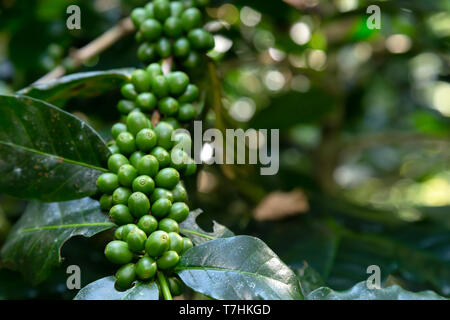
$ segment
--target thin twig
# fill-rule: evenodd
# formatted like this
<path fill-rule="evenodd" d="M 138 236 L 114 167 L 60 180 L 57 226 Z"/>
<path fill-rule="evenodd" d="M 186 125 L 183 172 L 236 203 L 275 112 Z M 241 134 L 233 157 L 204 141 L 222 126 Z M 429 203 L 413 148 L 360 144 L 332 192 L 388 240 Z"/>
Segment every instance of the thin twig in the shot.
<path fill-rule="evenodd" d="M 151 121 L 154 128 L 159 122 L 161 118 L 161 115 L 158 109 L 155 109 L 152 114 L 151 119 Z"/>
<path fill-rule="evenodd" d="M 161 65 L 162 69 L 164 75 L 166 75 L 171 72 L 173 65 L 173 57 L 171 56 L 162 61 Z"/>
<path fill-rule="evenodd" d="M 161 288 L 162 294 L 165 300 L 173 300 L 172 294 L 171 294 L 169 286 L 163 272 L 159 271 L 157 273 L 157 278 Z"/>
<path fill-rule="evenodd" d="M 130 18 L 126 18 L 119 21 L 119 23 L 85 46 L 77 50 L 73 50 L 69 55 L 69 59 L 73 61 L 75 67 L 79 67 L 84 63 L 104 51 L 115 43 L 120 39 L 130 33 L 134 30 L 134 26 Z M 63 76 L 66 72 L 65 68 L 61 64 L 54 69 L 35 82 L 35 84 L 46 82 Z"/>

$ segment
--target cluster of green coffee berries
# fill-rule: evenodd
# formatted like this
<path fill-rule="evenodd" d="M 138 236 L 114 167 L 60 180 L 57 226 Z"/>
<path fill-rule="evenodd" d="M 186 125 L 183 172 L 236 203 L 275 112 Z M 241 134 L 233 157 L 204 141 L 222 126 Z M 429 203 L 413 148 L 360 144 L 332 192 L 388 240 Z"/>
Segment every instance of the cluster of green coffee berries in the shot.
<path fill-rule="evenodd" d="M 201 53 L 206 52 L 214 47 L 214 38 L 210 33 L 202 28 L 203 24 L 203 15 L 199 8 L 206 5 L 209 1 L 201 0 L 182 0 L 178 1 L 160 0 L 154 0 L 146 5 L 144 8 L 137 8 L 132 11 L 131 18 L 138 31 L 136 34 L 136 39 L 140 44 L 138 51 L 138 58 L 145 63 L 149 63 L 172 56 L 185 67 L 192 68 L 197 67 L 201 60 Z"/>
<path fill-rule="evenodd" d="M 178 263 L 181 255 L 193 245 L 189 239 L 180 236 L 178 224 L 185 220 L 189 213 L 186 190 L 180 178 L 194 174 L 196 170 L 196 165 L 193 159 L 185 152 L 192 144 L 189 134 L 182 132 L 174 132 L 174 128 L 169 123 L 161 121 L 154 128 L 147 115 L 136 109 L 126 116 L 126 123 L 116 123 L 111 130 L 117 148 L 108 160 L 108 172 L 99 176 L 97 186 L 102 195 L 100 199 L 100 205 L 103 210 L 108 211 L 112 220 L 119 226 L 115 232 L 115 240 L 106 245 L 105 254 L 109 261 L 123 266 L 116 272 L 116 283 L 119 288 L 125 289 L 130 287 L 136 279 L 147 281 L 153 279 L 158 270 L 168 272 Z M 169 277 L 169 285 L 177 282 L 177 278 Z"/>
<path fill-rule="evenodd" d="M 132 73 L 130 82 L 123 85 L 121 89 L 121 93 L 125 99 L 120 100 L 117 106 L 120 113 L 126 115 L 132 111 L 137 109 L 145 113 L 158 109 L 161 114 L 169 120 L 165 120 L 172 124 L 175 128 L 179 127 L 178 121 L 184 122 L 189 121 L 195 118 L 197 111 L 192 103 L 198 99 L 199 95 L 199 90 L 197 86 L 191 83 L 187 74 L 181 71 L 174 71 L 164 75 L 160 63 L 152 63 L 145 69 L 137 69 Z"/>
<path fill-rule="evenodd" d="M 137 28 L 137 40 L 141 43 L 138 54 L 142 61 L 150 64 L 146 68 L 134 70 L 129 81 L 120 88 L 124 99 L 120 100 L 117 107 L 122 116 L 122 121 L 112 126 L 111 133 L 114 140 L 109 143 L 111 154 L 108 160 L 108 171 L 97 178 L 97 187 L 101 194 L 100 206 L 118 226 L 114 234 L 114 240 L 108 243 L 105 249 L 106 259 L 120 266 L 116 274 L 116 288 L 129 289 L 135 281 L 152 281 L 157 278 L 157 285 L 163 285 L 162 276 L 173 296 L 183 293 L 184 284 L 173 272 L 183 253 L 193 247 L 192 240 L 180 235 L 179 224 L 188 217 L 187 192 L 181 179 L 196 173 L 196 164 L 186 151 L 191 150 L 192 140 L 188 133 L 175 130 L 181 127 L 180 123 L 194 119 L 197 113 L 193 103 L 199 99 L 199 88 L 191 83 L 187 74 L 181 71 L 163 72 L 164 59 L 174 66 L 181 61 L 184 65 L 195 66 L 201 54 L 214 47 L 214 37 L 202 28 L 203 16 L 198 8 L 207 4 L 205 0 L 184 0 L 178 1 L 154 0 L 142 8 L 134 9 L 131 17 Z"/>

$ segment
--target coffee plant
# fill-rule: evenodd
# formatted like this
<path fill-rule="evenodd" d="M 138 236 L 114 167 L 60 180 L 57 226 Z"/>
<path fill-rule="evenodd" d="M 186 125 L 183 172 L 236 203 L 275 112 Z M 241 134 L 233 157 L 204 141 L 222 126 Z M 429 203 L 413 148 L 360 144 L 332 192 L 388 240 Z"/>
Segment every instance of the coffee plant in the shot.
<path fill-rule="evenodd" d="M 194 120 L 205 120 L 204 104 L 221 102 L 214 62 L 207 53 L 215 47 L 215 38 L 207 27 L 206 0 L 154 0 L 131 11 L 131 18 L 141 67 L 69 74 L 52 81 L 32 85 L 13 94 L 0 96 L 0 193 L 29 201 L 23 214 L 12 228 L 1 250 L 1 266 L 21 273 L 26 280 L 35 285 L 45 282 L 63 262 L 62 249 L 65 243 L 77 236 L 100 238 L 104 246 L 100 250 L 115 272 L 82 287 L 74 298 L 80 300 L 100 299 L 111 300 L 171 300 L 177 296 L 194 297 L 193 292 L 214 299 L 263 299 L 268 300 L 341 299 L 442 299 L 433 291 L 410 292 L 397 285 L 382 288 L 370 288 L 363 280 L 347 290 L 337 291 L 326 286 L 312 267 L 291 268 L 259 238 L 236 234 L 214 220 L 211 232 L 200 226 L 203 210 L 193 208 L 188 196 L 196 186 L 191 182 L 198 172 L 197 164 L 191 155 L 193 143 L 190 134 Z M 111 89 L 119 90 L 121 96 L 114 106 L 120 116 L 107 132 L 98 132 L 80 116 L 65 110 L 67 100 L 97 97 Z M 396 223 L 389 218 L 369 214 L 369 219 L 395 227 Z M 279 231 L 273 243 L 291 241 L 286 232 Z M 61 61 L 61 49 L 54 46 L 49 49 Z M 339 229 L 350 240 L 352 232 Z M 334 222 L 324 219 L 330 228 L 334 228 Z M 288 234 L 303 236 L 294 230 Z M 311 223 L 310 230 L 318 227 Z M 377 245 L 385 244 L 374 240 Z"/>

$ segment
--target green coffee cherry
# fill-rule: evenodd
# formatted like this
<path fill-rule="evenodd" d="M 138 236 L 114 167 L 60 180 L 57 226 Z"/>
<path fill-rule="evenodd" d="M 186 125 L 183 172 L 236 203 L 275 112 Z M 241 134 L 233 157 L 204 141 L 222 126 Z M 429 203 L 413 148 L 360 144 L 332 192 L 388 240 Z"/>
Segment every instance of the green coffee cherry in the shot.
<path fill-rule="evenodd" d="M 114 237 L 117 240 L 122 240 L 122 233 L 125 226 L 121 226 L 119 227 L 115 230 Z"/>
<path fill-rule="evenodd" d="M 153 191 L 155 187 L 155 184 L 152 178 L 146 175 L 142 175 L 140 176 L 139 176 L 133 181 L 132 186 L 134 192 L 141 192 L 147 195 L 150 195 Z"/>
<path fill-rule="evenodd" d="M 127 155 L 133 153 L 136 149 L 134 136 L 129 132 L 124 132 L 120 133 L 116 140 L 116 143 L 121 153 Z"/>
<path fill-rule="evenodd" d="M 191 150 L 192 144 L 192 140 L 190 134 L 186 132 L 183 132 L 179 131 L 174 134 L 173 137 L 174 148 L 178 149 L 182 149 L 184 151 Z"/>
<path fill-rule="evenodd" d="M 157 173 L 159 169 L 159 162 L 157 158 L 153 155 L 146 155 L 139 160 L 137 166 L 138 173 L 141 175 L 146 175 L 150 177 L 154 177 Z"/>
<path fill-rule="evenodd" d="M 128 202 L 128 198 L 129 198 L 131 194 L 131 190 L 127 188 L 121 187 L 120 187 L 113 191 L 113 203 L 116 204 L 122 204 L 126 205 Z"/>
<path fill-rule="evenodd" d="M 150 74 L 151 78 L 153 78 L 158 75 L 163 75 L 162 69 L 160 64 L 158 63 L 152 63 L 147 67 L 146 72 Z"/>
<path fill-rule="evenodd" d="M 112 207 L 109 214 L 111 218 L 116 224 L 121 226 L 124 225 L 132 223 L 134 221 L 134 217 L 131 215 L 129 210 L 127 206 L 122 204 L 119 204 Z"/>
<path fill-rule="evenodd" d="M 170 166 L 170 154 L 162 147 L 155 147 L 151 152 L 150 154 L 156 159 L 159 165 L 158 166 L 159 168 L 163 168 L 168 166 L 169 164 Z M 156 175 L 156 172 L 155 172 L 153 176 Z"/>
<path fill-rule="evenodd" d="M 161 99 L 158 104 L 158 108 L 162 114 L 169 116 L 172 116 L 177 114 L 179 108 L 179 104 L 177 100 L 171 97 L 166 97 L 162 99 Z"/>
<path fill-rule="evenodd" d="M 160 22 L 155 19 L 149 18 L 151 19 L 146 19 L 141 25 L 139 30 L 145 40 L 152 42 L 159 38 L 163 32 L 163 28 Z"/>
<path fill-rule="evenodd" d="M 200 10 L 196 8 L 189 8 L 182 13 L 181 17 L 183 28 L 187 31 L 189 31 L 193 29 L 201 27 L 202 21 L 202 15 Z"/>
<path fill-rule="evenodd" d="M 145 156 L 145 153 L 144 153 L 140 151 L 136 151 L 132 153 L 129 159 L 130 164 L 134 167 L 137 168 L 137 165 L 140 159 Z"/>
<path fill-rule="evenodd" d="M 111 195 L 103 194 L 100 199 L 99 201 L 100 205 L 100 208 L 104 211 L 109 211 L 113 205 L 112 197 Z"/>
<path fill-rule="evenodd" d="M 171 125 L 175 130 L 180 128 L 181 127 L 180 124 L 176 118 L 172 117 L 166 117 L 168 118 L 164 118 L 164 122 L 165 122 Z"/>
<path fill-rule="evenodd" d="M 108 159 L 107 165 L 109 170 L 114 173 L 117 173 L 120 167 L 125 164 L 129 164 L 129 162 L 127 158 L 121 154 L 112 154 Z"/>
<path fill-rule="evenodd" d="M 184 6 L 182 2 L 180 1 L 172 1 L 170 2 L 171 12 L 171 16 L 174 17 L 180 17 L 184 10 Z"/>
<path fill-rule="evenodd" d="M 195 174 L 197 167 L 195 161 L 191 158 L 190 158 L 183 173 L 185 177 L 186 176 L 191 176 L 191 175 Z"/>
<path fill-rule="evenodd" d="M 164 21 L 170 16 L 171 12 L 170 2 L 167 0 L 154 0 L 153 3 L 153 11 L 154 17 L 160 21 Z"/>
<path fill-rule="evenodd" d="M 172 168 L 165 168 L 161 170 L 160 170 L 156 176 L 155 179 L 156 186 L 161 188 L 172 189 L 177 185 L 180 180 L 180 175 L 178 171 L 176 169 Z"/>
<path fill-rule="evenodd" d="M 174 220 L 169 218 L 163 218 L 159 223 L 159 229 L 168 233 L 170 232 L 174 232 L 179 233 L 179 227 L 178 223 Z"/>
<path fill-rule="evenodd" d="M 183 59 L 182 63 L 184 67 L 189 69 L 193 69 L 199 66 L 201 62 L 201 57 L 198 53 L 194 51 L 190 51 L 189 55 Z"/>
<path fill-rule="evenodd" d="M 98 177 L 96 184 L 100 192 L 107 194 L 112 194 L 116 188 L 118 188 L 119 184 L 118 177 L 116 174 L 110 173 L 104 173 Z"/>
<path fill-rule="evenodd" d="M 185 122 L 189 121 L 195 118 L 197 112 L 196 111 L 195 107 L 191 104 L 184 104 L 180 106 L 178 114 L 178 119 Z"/>
<path fill-rule="evenodd" d="M 139 28 L 140 26 L 145 20 L 147 18 L 147 14 L 145 9 L 141 8 L 135 8 L 131 13 L 131 19 L 136 28 Z"/>
<path fill-rule="evenodd" d="M 136 107 L 134 102 L 129 100 L 120 100 L 117 105 L 117 107 L 118 111 L 122 114 L 127 114 L 134 110 Z"/>
<path fill-rule="evenodd" d="M 160 57 L 162 58 L 166 58 L 170 56 L 172 51 L 172 45 L 170 40 L 166 38 L 160 38 L 156 44 L 156 50 Z"/>
<path fill-rule="evenodd" d="M 171 269 L 177 265 L 180 259 L 180 257 L 177 252 L 173 251 L 170 250 L 163 253 L 162 256 L 157 259 L 157 263 L 158 269 L 165 270 Z"/>
<path fill-rule="evenodd" d="M 157 271 L 157 265 L 155 260 L 150 257 L 146 256 L 144 256 L 137 262 L 136 267 L 136 273 L 138 277 L 142 280 L 147 281 L 153 278 L 155 275 Z"/>
<path fill-rule="evenodd" d="M 145 246 L 145 243 L 147 239 L 146 233 L 140 229 L 136 228 L 134 229 L 128 233 L 126 240 L 130 250 L 134 252 L 138 253 L 144 250 Z"/>
<path fill-rule="evenodd" d="M 169 90 L 170 94 L 177 96 L 183 94 L 189 84 L 189 78 L 186 73 L 179 71 L 174 71 L 176 72 L 172 72 L 166 77 L 168 78 Z"/>
<path fill-rule="evenodd" d="M 163 75 L 156 75 L 152 80 L 152 91 L 157 97 L 162 98 L 168 95 L 169 93 L 169 89 L 168 82 L 165 76 Z"/>
<path fill-rule="evenodd" d="M 136 224 L 130 223 L 131 224 L 124 225 L 121 233 L 121 236 L 123 240 L 126 240 L 127 237 L 130 232 L 137 228 L 138 228 Z"/>
<path fill-rule="evenodd" d="M 139 149 L 144 152 L 148 152 L 154 148 L 156 146 L 157 142 L 157 136 L 155 132 L 153 130 L 146 128 L 147 129 L 143 129 L 137 133 L 136 140 L 136 144 Z"/>
<path fill-rule="evenodd" d="M 191 45 L 191 47 L 197 50 L 206 50 L 204 51 L 211 49 L 211 44 L 213 47 L 214 43 L 214 39 L 211 34 L 207 31 L 201 28 L 197 28 L 190 31 L 189 31 L 188 35 L 188 39 Z"/>
<path fill-rule="evenodd" d="M 170 200 L 171 202 L 173 201 L 173 197 L 172 193 L 168 190 L 161 188 L 155 188 L 155 189 L 151 196 L 151 202 L 153 203 L 160 199 L 164 198 Z"/>
<path fill-rule="evenodd" d="M 177 277 L 176 276 L 172 276 L 167 278 L 167 282 L 169 286 L 170 291 L 173 296 L 177 296 L 181 295 L 184 291 L 185 287 L 183 282 Z"/>
<path fill-rule="evenodd" d="M 148 127 L 149 124 L 148 119 L 145 114 L 139 111 L 133 111 L 128 115 L 127 120 L 127 129 L 132 135 L 136 136 L 139 131 Z"/>
<path fill-rule="evenodd" d="M 113 145 L 109 146 L 109 150 L 111 154 L 115 154 L 120 153 L 120 151 L 117 145 L 114 143 Z"/>
<path fill-rule="evenodd" d="M 174 202 L 186 202 L 187 200 L 187 192 L 182 183 L 178 183 L 175 187 L 171 192 L 172 192 Z"/>
<path fill-rule="evenodd" d="M 137 55 L 139 59 L 140 60 L 144 62 L 148 62 L 156 60 L 158 58 L 158 54 L 155 45 L 150 43 L 144 42 L 138 48 Z"/>
<path fill-rule="evenodd" d="M 156 107 L 157 101 L 156 97 L 153 93 L 145 92 L 140 94 L 139 94 L 136 99 L 136 105 L 143 111 L 147 111 L 145 112 L 151 111 Z"/>
<path fill-rule="evenodd" d="M 167 217 L 168 218 L 172 219 L 179 223 L 183 222 L 188 216 L 189 214 L 189 207 L 183 202 L 177 202 L 173 203 L 169 213 Z"/>
<path fill-rule="evenodd" d="M 169 250 L 171 250 L 176 252 L 180 255 L 183 249 L 183 238 L 177 233 L 173 232 L 169 232 L 168 234 L 170 239 L 170 246 Z"/>
<path fill-rule="evenodd" d="M 146 12 L 147 16 L 147 18 L 154 18 L 154 9 L 153 2 L 148 2 L 145 6 L 144 8 Z"/>
<path fill-rule="evenodd" d="M 114 191 L 112 196 L 114 205 L 115 204 L 121 204 L 126 205 L 128 201 L 128 199 L 131 194 L 132 193 L 130 189 L 123 187 L 119 187 Z"/>
<path fill-rule="evenodd" d="M 124 97 L 129 100 L 133 100 L 136 99 L 137 95 L 137 93 L 132 83 L 127 83 L 121 86 L 121 93 L 123 96 Z"/>
<path fill-rule="evenodd" d="M 113 125 L 111 129 L 111 133 L 114 139 L 116 139 L 120 133 L 128 131 L 127 130 L 126 125 L 122 123 L 117 123 Z"/>
<path fill-rule="evenodd" d="M 128 206 L 132 215 L 137 218 L 139 218 L 145 215 L 149 214 L 150 208 L 150 202 L 148 198 L 144 193 L 140 192 L 136 192 L 132 194 L 128 200 Z"/>
<path fill-rule="evenodd" d="M 176 17 L 169 17 L 169 18 L 165 20 L 163 29 L 166 36 L 167 36 L 171 38 L 176 38 L 180 37 L 183 33 L 183 25 L 181 19 L 180 19 Z"/>
<path fill-rule="evenodd" d="M 173 44 L 173 53 L 175 57 L 179 58 L 183 58 L 187 56 L 189 54 L 190 50 L 190 43 L 187 38 L 185 38 L 184 37 L 176 40 Z"/>
<path fill-rule="evenodd" d="M 146 71 L 139 69 L 134 71 L 133 72 L 131 76 L 131 80 L 134 86 L 138 92 L 146 92 L 150 90 L 151 86 L 151 77 Z"/>
<path fill-rule="evenodd" d="M 148 235 L 149 235 L 155 231 L 156 231 L 158 226 L 158 222 L 154 216 L 148 215 L 144 215 L 146 216 L 142 216 L 139 220 L 137 226 Z"/>
<path fill-rule="evenodd" d="M 129 263 L 132 259 L 134 254 L 130 251 L 127 243 L 123 241 L 117 240 L 115 240 L 108 243 L 105 249 L 105 255 L 107 259 L 111 262 L 115 264 L 125 264 Z"/>
<path fill-rule="evenodd" d="M 185 237 L 183 237 L 183 248 L 180 255 L 182 255 L 188 250 L 193 247 L 193 243 L 192 242 L 189 238 Z"/>
<path fill-rule="evenodd" d="M 170 245 L 170 239 L 168 233 L 167 233 L 163 231 L 159 230 L 154 232 L 148 237 L 148 238 L 145 245 L 145 250 L 149 256 L 154 257 L 158 257 L 160 256 L 169 249 Z"/>
<path fill-rule="evenodd" d="M 158 146 L 159 146 L 167 150 L 171 149 L 173 145 L 172 139 L 173 127 L 169 124 L 165 122 L 161 121 L 157 125 L 154 130 L 158 137 Z"/>
<path fill-rule="evenodd" d="M 135 264 L 131 263 L 128 263 L 120 268 L 116 273 L 115 275 L 116 279 L 116 283 L 115 283 L 118 288 L 124 290 L 130 288 L 133 284 L 133 283 L 136 279 L 136 275 Z"/>
<path fill-rule="evenodd" d="M 131 187 L 134 180 L 137 176 L 137 172 L 135 168 L 131 165 L 129 164 L 125 164 L 120 167 L 118 173 L 118 177 L 119 183 L 123 186 L 127 187 Z"/>
<path fill-rule="evenodd" d="M 171 152 L 171 164 L 170 166 L 180 172 L 181 172 L 186 169 L 187 164 L 189 160 L 189 158 L 188 154 L 181 149 L 177 148 L 173 148 Z"/>
<path fill-rule="evenodd" d="M 184 104 L 185 103 L 190 103 L 198 99 L 199 95 L 199 90 L 197 86 L 192 84 L 189 84 L 183 94 L 178 98 L 179 102 L 180 103 Z"/>
<path fill-rule="evenodd" d="M 162 198 L 157 200 L 152 204 L 151 211 L 152 215 L 159 219 L 160 219 L 166 216 L 169 212 L 171 208 L 172 204 L 170 200 L 166 198 Z"/>

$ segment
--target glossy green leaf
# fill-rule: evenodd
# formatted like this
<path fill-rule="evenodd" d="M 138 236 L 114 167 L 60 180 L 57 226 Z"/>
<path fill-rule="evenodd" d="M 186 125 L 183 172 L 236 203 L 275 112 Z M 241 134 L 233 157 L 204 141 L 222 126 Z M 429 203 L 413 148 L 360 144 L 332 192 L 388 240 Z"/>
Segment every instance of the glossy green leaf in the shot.
<path fill-rule="evenodd" d="M 184 235 L 192 240 L 195 245 L 201 244 L 205 242 L 219 238 L 225 238 L 234 236 L 234 233 L 224 226 L 219 224 L 215 221 L 213 221 L 213 232 L 208 232 L 199 227 L 196 221 L 199 216 L 204 212 L 200 209 L 195 209 L 197 210 L 191 211 L 187 219 L 180 224 L 180 232 Z"/>
<path fill-rule="evenodd" d="M 117 89 L 124 81 L 128 80 L 133 70 L 131 67 L 126 69 L 121 69 L 102 71 L 88 72 L 71 74 L 48 82 L 32 85 L 19 91 L 19 94 L 24 95 L 46 101 L 53 104 L 60 106 L 64 105 L 66 101 L 73 97 L 82 98 L 86 98 L 98 96 L 112 89 Z"/>
<path fill-rule="evenodd" d="M 90 237 L 98 233 L 109 229 L 115 226 L 101 210 L 98 201 L 88 198 L 64 202 L 53 203 L 31 202 L 24 213 L 12 229 L 1 251 L 2 264 L 9 268 L 20 271 L 26 279 L 36 284 L 45 280 L 49 275 L 53 268 L 59 265 L 63 261 L 60 252 L 65 242 L 75 236 L 81 236 Z"/>
<path fill-rule="evenodd" d="M 103 140 L 89 125 L 68 113 L 41 101 L 22 96 L 0 96 L 0 174 L 2 178 L 0 185 L 0 192 L 25 199 L 36 199 L 44 201 L 61 201 L 77 199 L 92 195 L 96 192 L 96 179 L 103 172 L 110 152 Z"/>
<path fill-rule="evenodd" d="M 443 300 L 445 298 L 431 291 L 413 292 L 407 291 L 396 285 L 384 288 L 378 288 L 369 289 L 365 281 L 364 281 L 357 284 L 351 288 L 345 291 L 339 292 L 326 287 L 322 287 L 315 290 L 305 297 L 310 300 Z"/>
<path fill-rule="evenodd" d="M 158 300 L 159 296 L 158 285 L 154 282 L 138 282 L 131 288 L 125 291 L 119 291 L 115 289 L 115 276 L 109 276 L 91 283 L 81 289 L 75 297 L 74 300 Z"/>
<path fill-rule="evenodd" d="M 300 283 L 303 295 L 305 296 L 314 290 L 319 288 L 325 286 L 325 284 L 319 273 L 310 266 L 305 261 L 302 268 L 295 270 Z"/>
<path fill-rule="evenodd" d="M 240 299 L 250 300 L 261 299 L 268 300 L 277 299 L 303 299 L 300 286 L 294 272 L 286 266 L 270 248 L 259 239 L 248 236 L 235 236 L 235 237 L 215 239 L 194 247 L 185 253 L 175 270 L 187 286 L 198 292 L 215 299 L 235 300 Z"/>

